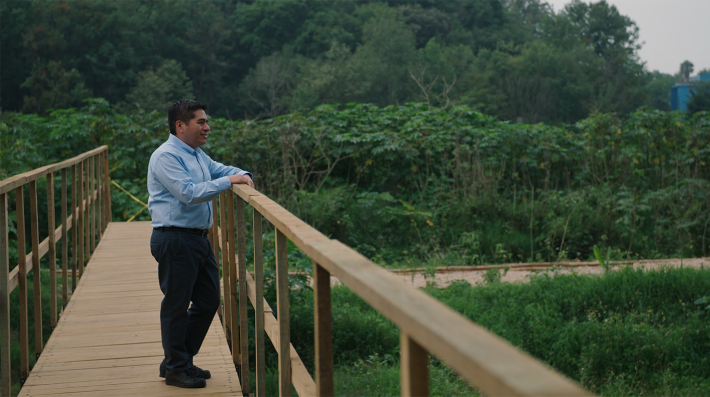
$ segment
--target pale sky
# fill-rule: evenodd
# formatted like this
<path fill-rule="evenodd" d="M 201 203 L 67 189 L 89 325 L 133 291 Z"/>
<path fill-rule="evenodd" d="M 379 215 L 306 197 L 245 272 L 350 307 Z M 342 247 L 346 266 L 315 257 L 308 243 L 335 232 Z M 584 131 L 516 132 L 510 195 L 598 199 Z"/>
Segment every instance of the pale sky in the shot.
<path fill-rule="evenodd" d="M 672 74 L 676 73 L 683 61 L 688 60 L 694 64 L 694 75 L 702 69 L 710 69 L 710 0 L 606 0 L 610 4 L 615 5 L 621 14 L 627 16 L 635 22 L 639 28 L 639 40 L 642 45 L 639 55 L 649 71 L 658 70 L 663 73 Z M 544 0 L 554 7 L 556 12 L 562 9 L 571 0 Z M 588 3 L 591 0 L 582 0 Z"/>

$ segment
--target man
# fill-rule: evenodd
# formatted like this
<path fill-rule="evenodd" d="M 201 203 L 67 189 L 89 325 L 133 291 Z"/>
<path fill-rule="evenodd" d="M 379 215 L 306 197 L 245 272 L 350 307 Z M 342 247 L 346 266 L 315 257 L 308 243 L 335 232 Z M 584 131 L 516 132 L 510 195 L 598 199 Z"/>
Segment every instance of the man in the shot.
<path fill-rule="evenodd" d="M 213 210 L 210 200 L 234 184 L 246 184 L 254 188 L 251 173 L 235 167 L 227 166 L 214 161 L 198 147 L 205 145 L 210 129 L 205 105 L 192 100 L 180 100 L 171 106 L 167 114 L 171 136 L 152 154 L 149 164 L 147 183 L 150 196 L 148 204 L 152 219 L 151 253 L 158 262 L 160 288 L 164 294 L 160 314 L 162 343 L 165 357 L 160 366 L 160 376 L 164 377 L 167 385 L 189 388 L 204 388 L 210 373 L 193 365 L 193 357 L 197 354 L 220 304 L 219 269 L 206 231 L 212 226 Z"/>

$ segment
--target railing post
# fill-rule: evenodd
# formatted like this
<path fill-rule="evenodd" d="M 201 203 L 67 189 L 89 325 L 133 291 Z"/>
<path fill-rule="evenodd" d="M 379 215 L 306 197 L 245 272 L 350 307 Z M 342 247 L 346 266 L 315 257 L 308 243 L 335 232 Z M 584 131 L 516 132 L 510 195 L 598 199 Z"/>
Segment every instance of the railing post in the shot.
<path fill-rule="evenodd" d="M 85 200 L 85 206 L 82 207 L 82 213 L 84 236 L 84 253 L 85 263 L 82 263 L 81 276 L 91 258 L 90 229 L 90 213 L 89 211 L 91 199 L 90 185 L 89 182 L 90 178 L 89 159 L 83 160 L 84 166 L 84 182 L 82 199 Z"/>
<path fill-rule="evenodd" d="M 104 169 L 104 184 L 105 194 L 104 196 L 105 204 L 104 208 L 105 212 L 105 225 L 107 226 L 112 220 L 111 198 L 111 194 L 109 170 L 109 166 L 108 147 L 104 153 L 103 159 Z"/>
<path fill-rule="evenodd" d="M 20 369 L 20 379 L 23 384 L 29 375 L 29 355 L 28 351 L 29 347 L 28 341 L 29 337 L 28 332 L 27 276 L 26 261 L 26 237 L 24 207 L 24 194 L 23 185 L 15 189 L 16 195 L 16 212 L 18 247 L 18 277 L 19 299 L 20 335 L 20 348 L 21 352 Z"/>
<path fill-rule="evenodd" d="M 91 177 L 90 181 L 91 185 L 91 224 L 90 228 L 91 232 L 90 236 L 91 244 L 91 252 L 94 253 L 96 245 L 97 229 L 96 227 L 97 223 L 96 217 L 97 215 L 97 208 L 96 201 L 98 197 L 94 198 L 94 193 L 97 192 L 96 173 L 97 175 L 96 166 L 96 156 L 90 156 L 91 172 Z"/>
<path fill-rule="evenodd" d="M 29 181 L 30 191 L 30 212 L 32 257 L 34 302 L 35 352 L 37 358 L 41 355 L 43 348 L 42 325 L 41 279 L 39 248 L 38 213 L 37 198 L 37 185 L 36 180 Z"/>
<path fill-rule="evenodd" d="M 62 167 L 61 174 L 61 181 L 62 185 L 61 189 L 62 233 L 62 307 L 65 308 L 68 302 L 68 246 L 67 223 L 68 212 L 67 199 L 67 186 L 68 182 L 67 177 L 67 169 Z"/>
<path fill-rule="evenodd" d="M 282 397 L 291 397 L 291 384 L 290 341 L 289 304 L 289 287 L 287 253 L 287 238 L 278 228 L 276 231 L 276 272 L 277 294 L 277 319 L 279 327 L 278 361 L 279 379 L 279 395 Z"/>
<path fill-rule="evenodd" d="M 236 207 L 237 225 L 237 243 L 238 263 L 239 299 L 240 341 L 240 358 L 242 391 L 245 395 L 249 395 L 249 354 L 248 331 L 248 319 L 247 308 L 248 304 L 246 270 L 246 230 L 244 208 L 244 201 L 239 197 L 237 197 Z M 233 192 L 230 188 L 230 193 L 234 196 Z"/>
<path fill-rule="evenodd" d="M 3 397 L 11 397 L 11 369 L 10 306 L 9 304 L 10 292 L 8 288 L 9 268 L 9 236 L 7 192 L 0 194 L 0 351 L 2 355 L 0 358 L 0 395 Z"/>
<path fill-rule="evenodd" d="M 87 192 L 88 190 L 87 199 L 87 211 L 88 215 L 87 219 L 88 235 L 88 246 L 87 248 L 89 253 L 86 257 L 90 259 L 95 249 L 95 201 L 94 197 L 95 177 L 94 157 L 87 157 Z"/>
<path fill-rule="evenodd" d="M 85 231 L 84 224 L 84 190 L 83 173 L 84 163 L 82 160 L 78 165 L 77 173 L 78 177 L 77 186 L 78 191 L 77 200 L 77 212 L 76 227 L 78 231 L 78 277 L 80 278 L 83 274 L 84 269 L 85 247 L 85 242 L 84 235 Z M 72 289 L 76 289 L 76 284 L 74 284 Z"/>
<path fill-rule="evenodd" d="M 231 314 L 230 313 L 231 327 L 232 354 L 233 362 L 237 367 L 237 371 L 241 372 L 241 368 L 239 321 L 239 304 L 237 300 L 237 274 L 235 252 L 236 245 L 235 242 L 234 207 L 234 195 L 232 189 L 226 190 L 226 218 L 227 216 L 226 230 L 222 232 L 227 234 L 228 246 L 228 252 L 229 282 L 229 294 Z"/>
<path fill-rule="evenodd" d="M 209 232 L 209 238 L 212 245 L 213 253 L 218 264 L 219 262 L 219 242 L 218 237 L 219 239 L 218 232 L 218 219 L 216 213 L 218 207 L 217 204 L 217 200 L 216 198 L 212 200 L 212 226 Z"/>
<path fill-rule="evenodd" d="M 255 302 L 254 306 L 255 312 L 255 322 L 256 374 L 256 380 L 255 391 L 257 397 L 265 397 L 265 366 L 264 343 L 264 318 L 263 285 L 263 256 L 262 215 L 254 207 L 253 214 L 254 263 L 255 285 Z"/>
<path fill-rule="evenodd" d="M 428 386 L 428 352 L 412 339 L 403 331 L 400 330 L 400 340 L 401 390 L 401 396 L 405 397 L 424 396 L 428 396 L 429 391 Z"/>
<path fill-rule="evenodd" d="M 314 289 L 314 309 L 315 343 L 315 379 L 317 396 L 334 396 L 333 371 L 332 330 L 331 296 L 330 273 L 314 261 L 313 263 Z"/>
<path fill-rule="evenodd" d="M 231 299 L 229 277 L 230 270 L 228 262 L 229 254 L 229 245 L 227 241 L 226 205 L 226 193 L 222 192 L 219 196 L 220 228 L 219 232 L 221 240 L 221 259 L 222 271 L 223 293 L 223 305 L 224 309 L 223 316 L 223 326 L 226 338 L 229 343 L 232 343 L 232 348 L 234 348 L 231 336 L 231 317 L 232 313 L 231 306 Z"/>
<path fill-rule="evenodd" d="M 97 226 L 97 231 L 98 241 L 100 241 L 103 236 L 104 225 L 103 208 L 104 203 L 103 196 L 103 177 L 102 179 L 103 171 L 103 153 L 96 154 L 95 160 L 97 165 L 96 170 L 97 178 L 96 176 L 97 186 L 97 216 L 96 220 Z"/>
<path fill-rule="evenodd" d="M 57 294 L 56 265 L 55 215 L 54 178 L 53 172 L 49 172 L 46 177 L 47 198 L 48 228 L 48 246 L 50 281 L 50 309 L 51 313 L 50 318 L 50 324 L 53 330 L 57 324 Z"/>
<path fill-rule="evenodd" d="M 73 164 L 71 171 L 72 195 L 72 223 L 71 227 L 72 231 L 72 292 L 76 289 L 77 281 L 77 270 L 79 246 L 78 239 L 78 226 L 79 224 L 77 206 L 78 201 L 77 196 L 78 179 L 77 172 L 77 165 Z"/>

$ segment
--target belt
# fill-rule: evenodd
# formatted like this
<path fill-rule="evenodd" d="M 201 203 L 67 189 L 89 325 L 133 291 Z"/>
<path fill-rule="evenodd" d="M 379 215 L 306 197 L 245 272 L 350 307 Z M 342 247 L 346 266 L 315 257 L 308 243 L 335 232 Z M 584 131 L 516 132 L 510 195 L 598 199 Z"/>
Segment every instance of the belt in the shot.
<path fill-rule="evenodd" d="M 207 237 L 210 230 L 206 229 L 189 228 L 175 227 L 157 227 L 159 228 L 155 228 L 155 230 L 168 231 L 175 231 L 184 232 L 197 235 L 201 237 Z"/>

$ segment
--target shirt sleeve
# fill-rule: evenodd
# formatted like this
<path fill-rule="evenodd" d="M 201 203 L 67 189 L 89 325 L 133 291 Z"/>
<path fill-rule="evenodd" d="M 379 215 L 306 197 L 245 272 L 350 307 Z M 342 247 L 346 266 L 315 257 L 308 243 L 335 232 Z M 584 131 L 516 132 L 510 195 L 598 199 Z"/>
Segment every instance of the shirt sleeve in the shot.
<path fill-rule="evenodd" d="M 228 177 L 222 177 L 205 182 L 198 183 L 194 183 L 189 172 L 175 156 L 169 153 L 162 153 L 154 164 L 153 171 L 155 178 L 168 189 L 173 196 L 180 201 L 188 205 L 196 204 L 208 201 L 214 198 L 221 192 L 229 188 L 231 184 Z"/>
<path fill-rule="evenodd" d="M 228 166 L 221 163 L 215 161 L 210 158 L 209 160 L 210 164 L 210 172 L 213 179 L 233 175 L 248 175 L 253 181 L 253 177 L 252 173 L 233 166 Z"/>

